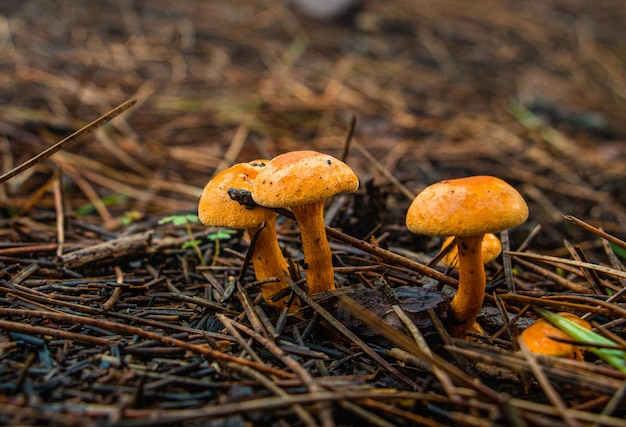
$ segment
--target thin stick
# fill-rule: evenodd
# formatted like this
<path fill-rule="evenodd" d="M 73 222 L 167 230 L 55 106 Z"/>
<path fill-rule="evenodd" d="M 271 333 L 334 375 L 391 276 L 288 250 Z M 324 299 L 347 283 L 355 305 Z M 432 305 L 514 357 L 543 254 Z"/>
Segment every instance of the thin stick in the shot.
<path fill-rule="evenodd" d="M 369 162 L 386 178 L 395 186 L 399 189 L 402 194 L 409 200 L 411 201 L 415 198 L 415 194 L 412 192 L 405 186 L 383 165 L 371 154 L 361 145 L 356 141 L 356 140 L 352 141 L 352 146 L 364 156 L 368 162 Z"/>
<path fill-rule="evenodd" d="M 432 357 L 432 352 L 425 339 L 415 324 L 409 318 L 400 305 L 394 304 L 392 307 L 394 311 L 414 340 L 422 352 L 429 357 Z M 455 387 L 453 382 L 447 373 L 438 367 L 431 364 L 432 371 L 439 380 L 443 388 L 450 399 L 457 402 L 460 401 L 460 397 L 455 391 Z"/>
<path fill-rule="evenodd" d="M 241 335 L 235 327 L 229 322 L 222 322 L 223 325 L 229 333 L 241 347 L 244 351 L 248 353 L 251 358 L 256 362 L 262 364 L 263 362 L 261 358 Z"/>
<path fill-rule="evenodd" d="M 591 225 L 571 215 L 564 215 L 565 219 L 598 236 L 625 249 L 626 249 L 626 242 L 623 241 L 607 233 L 602 230 Z"/>
<path fill-rule="evenodd" d="M 234 164 L 244 145 L 247 138 L 249 134 L 249 128 L 245 126 L 241 125 L 237 129 L 225 154 L 223 159 L 216 168 L 214 172 L 216 174 L 221 171 Z"/>
<path fill-rule="evenodd" d="M 61 173 L 60 169 L 57 169 L 53 185 L 54 203 L 55 207 L 57 230 L 57 250 L 56 254 L 59 259 L 62 255 L 64 250 L 65 238 L 65 221 L 63 197 L 61 182 Z"/>
<path fill-rule="evenodd" d="M 118 301 L 122 293 L 122 287 L 118 285 L 114 290 L 112 294 L 106 302 L 102 305 L 102 309 L 107 311 L 113 308 Z M 124 276 L 122 271 L 119 265 L 114 265 L 114 269 L 116 276 L 116 283 L 119 285 L 123 284 L 123 280 Z"/>
<path fill-rule="evenodd" d="M 262 364 L 227 354 L 220 351 L 214 350 L 202 345 L 193 344 L 182 340 L 176 339 L 166 335 L 162 335 L 142 328 L 93 317 L 81 316 L 63 313 L 55 313 L 33 310 L 25 310 L 4 308 L 0 308 L 0 316 L 8 318 L 17 318 L 22 316 L 32 318 L 47 319 L 60 322 L 68 322 L 86 327 L 87 326 L 93 326 L 105 329 L 113 332 L 125 334 L 133 336 L 135 335 L 150 340 L 155 340 L 159 342 L 181 348 L 217 361 L 237 363 L 253 368 L 259 371 L 286 378 L 293 378 L 293 374 Z"/>
<path fill-rule="evenodd" d="M 233 363 L 226 363 L 227 367 L 238 370 L 249 377 L 254 379 L 276 395 L 287 399 L 291 397 L 287 392 L 277 385 L 271 380 L 261 373 L 251 368 Z M 308 411 L 307 412 L 303 405 L 299 403 L 294 403 L 291 407 L 292 409 L 304 424 L 308 427 L 317 427 L 318 424 Z M 230 326 L 235 330 L 234 327 Z"/>
<path fill-rule="evenodd" d="M 294 282 L 290 278 L 285 277 L 287 282 L 303 303 L 308 305 L 322 317 L 340 333 L 362 349 L 364 353 L 380 364 L 382 367 L 402 381 L 415 389 L 419 388 L 415 382 L 399 371 L 377 353 L 367 344 L 346 327 L 335 319 L 329 312 L 316 302 L 303 290 Z M 408 337 L 403 335 L 412 344 Z"/>
<path fill-rule="evenodd" d="M 357 119 L 356 115 L 353 114 L 351 117 L 349 126 L 344 143 L 340 159 L 342 162 L 346 162 L 349 153 L 350 147 L 354 134 L 356 127 Z"/>
<path fill-rule="evenodd" d="M 558 300 L 554 297 L 537 298 L 516 294 L 503 294 L 499 297 L 506 301 L 524 305 L 538 306 L 543 307 L 551 307 L 562 311 L 587 312 L 591 312 L 595 314 L 610 316 L 613 310 L 617 310 L 619 306 L 612 304 L 605 308 L 594 307 L 586 305 L 567 302 Z M 601 300 L 594 300 L 591 302 L 584 300 L 586 303 L 599 305 Z M 573 296 L 568 295 L 567 298 L 571 300 L 575 300 Z M 506 307 L 511 311 L 511 307 Z"/>
<path fill-rule="evenodd" d="M 131 99 L 119 105 L 94 121 L 83 127 L 57 143 L 8 172 L 0 176 L 0 184 L 21 173 L 54 154 L 62 149 L 69 147 L 82 138 L 113 119 L 133 106 L 138 101 Z"/>
<path fill-rule="evenodd" d="M 551 384 L 543 370 L 522 339 L 518 339 L 518 341 L 522 354 L 546 395 L 555 407 L 558 413 L 569 427 L 577 427 L 582 425 L 568 413 L 567 408 L 564 402 Z"/>
<path fill-rule="evenodd" d="M 617 277 L 626 278 L 626 272 L 617 270 L 599 265 L 585 262 L 550 256 L 531 253 L 527 252 L 506 251 L 504 252 L 510 255 L 534 259 L 550 263 L 559 263 L 593 270 Z"/>
<path fill-rule="evenodd" d="M 277 358 L 286 366 L 290 369 L 300 378 L 302 382 L 312 394 L 323 392 L 323 388 L 317 384 L 312 376 L 296 359 L 291 357 L 273 342 L 255 331 L 221 314 L 216 314 L 217 319 L 224 325 L 228 324 L 240 330 L 254 339 Z M 331 408 L 327 403 L 320 402 L 318 407 L 322 421 L 322 425 L 328 427 L 334 427 L 334 425 Z"/>
<path fill-rule="evenodd" d="M 105 226 L 113 224 L 114 220 L 107 207 L 98 194 L 87 180 L 83 178 L 81 174 L 76 169 L 74 165 L 66 161 L 62 160 L 58 162 L 64 173 L 69 176 L 76 185 L 85 195 L 103 220 Z"/>
<path fill-rule="evenodd" d="M 501 231 L 501 242 L 504 252 L 502 255 L 502 261 L 507 289 L 510 293 L 516 293 L 515 283 L 513 279 L 513 270 L 511 256 L 505 252 L 510 250 L 510 242 L 508 230 Z"/>
<path fill-rule="evenodd" d="M 604 416 L 608 416 L 612 414 L 615 410 L 619 408 L 620 403 L 624 398 L 626 394 L 626 382 L 624 382 L 620 388 L 616 391 L 609 401 L 605 406 L 601 413 Z M 593 427 L 599 426 L 599 423 L 595 423 Z"/>
<path fill-rule="evenodd" d="M 0 330 L 7 331 L 12 331 L 30 335 L 37 335 L 50 336 L 55 338 L 81 342 L 109 347 L 116 343 L 112 340 L 105 338 L 71 332 L 54 328 L 32 325 L 26 323 L 4 320 L 0 320 Z"/>
<path fill-rule="evenodd" d="M 377 401 L 390 400 L 409 399 L 419 402 L 425 400 L 432 399 L 432 395 L 424 393 L 392 390 L 387 389 L 369 390 L 324 391 L 317 393 L 304 393 L 287 397 L 276 396 L 210 406 L 205 406 L 195 409 L 137 409 L 129 408 L 124 410 L 124 416 L 128 419 L 141 419 L 141 425 L 147 426 L 166 425 L 171 425 L 177 422 L 205 419 L 211 420 L 233 414 L 247 413 L 260 410 L 268 411 L 291 406 L 295 404 L 308 404 L 325 401 L 330 402 L 344 399 L 357 400 L 367 398 L 375 399 Z"/>
<path fill-rule="evenodd" d="M 587 294 L 593 294 L 593 291 L 582 285 L 569 280 L 540 266 L 516 257 L 516 264 L 521 266 L 526 269 L 532 271 L 553 282 L 559 286 L 569 290 L 573 292 Z"/>

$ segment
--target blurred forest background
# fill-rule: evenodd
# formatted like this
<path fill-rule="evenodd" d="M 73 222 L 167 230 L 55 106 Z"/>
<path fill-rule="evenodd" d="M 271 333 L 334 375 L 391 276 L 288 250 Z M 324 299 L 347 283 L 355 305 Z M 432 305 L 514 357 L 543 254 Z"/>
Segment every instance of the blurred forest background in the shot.
<path fill-rule="evenodd" d="M 20 1 L 4 0 L 0 6 L 0 151 L 5 172 L 128 98 L 139 99 L 137 106 L 75 147 L 1 186 L 1 204 L 21 214 L 51 212 L 52 197 L 40 195 L 35 204 L 32 196 L 48 181 L 55 165 L 62 166 L 67 180 L 66 197 L 73 210 L 97 199 L 108 201 L 95 211 L 111 229 L 122 214 L 131 211 L 146 216 L 193 211 L 201 188 L 213 174 L 233 162 L 272 156 L 289 150 L 310 148 L 339 156 L 352 116 L 357 118 L 356 135 L 347 161 L 382 199 L 378 220 L 401 225 L 410 196 L 429 184 L 445 178 L 475 174 L 493 174 L 518 187 L 532 205 L 529 227 L 542 224 L 544 246 L 559 247 L 564 226 L 561 213 L 573 214 L 620 235 L 625 228 L 626 96 L 626 9 L 619 0 L 579 1 L 411 1 L 363 2 L 332 19 L 316 19 L 285 1 Z"/>

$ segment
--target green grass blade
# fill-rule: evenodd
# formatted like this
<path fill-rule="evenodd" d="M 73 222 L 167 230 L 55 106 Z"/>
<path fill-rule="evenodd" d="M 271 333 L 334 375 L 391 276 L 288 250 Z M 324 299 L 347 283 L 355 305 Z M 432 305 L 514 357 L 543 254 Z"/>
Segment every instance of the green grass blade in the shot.
<path fill-rule="evenodd" d="M 619 349 L 616 343 L 609 339 L 601 335 L 587 329 L 563 317 L 543 309 L 537 308 L 534 310 L 552 324 L 575 339 L 587 343 L 595 343 L 602 346 L 612 346 L 617 348 L 605 348 L 588 347 L 592 352 L 612 366 L 622 372 L 626 373 L 626 351 Z"/>

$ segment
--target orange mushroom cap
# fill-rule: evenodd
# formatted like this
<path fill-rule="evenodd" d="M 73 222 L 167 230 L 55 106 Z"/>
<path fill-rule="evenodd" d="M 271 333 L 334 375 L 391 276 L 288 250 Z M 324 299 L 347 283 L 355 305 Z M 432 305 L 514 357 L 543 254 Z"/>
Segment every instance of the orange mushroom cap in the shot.
<path fill-rule="evenodd" d="M 278 244 L 275 223 L 276 213 L 261 206 L 246 207 L 232 199 L 228 193 L 231 188 L 248 191 L 252 190 L 252 184 L 268 161 L 264 160 L 256 160 L 252 162 L 236 164 L 231 167 L 220 172 L 206 185 L 199 200 L 198 215 L 201 222 L 208 226 L 225 227 L 239 229 L 246 229 L 251 237 L 258 233 L 258 237 L 251 258 L 257 280 L 263 280 L 275 276 L 279 281 L 266 283 L 261 286 L 261 292 L 267 304 L 278 309 L 282 309 L 289 298 L 284 298 L 279 301 L 272 301 L 271 296 L 289 286 L 283 278 L 288 271 L 287 263 L 282 254 Z M 292 310 L 298 308 L 299 303 L 295 302 L 292 306 Z M 264 222 L 266 227 L 258 230 Z"/>
<path fill-rule="evenodd" d="M 568 343 L 555 340 L 551 338 L 571 340 L 573 338 L 543 318 L 539 319 L 521 333 L 520 336 L 530 351 L 537 354 L 560 357 L 577 360 L 582 360 L 582 354 L 579 347 Z M 566 312 L 556 313 L 590 330 L 591 326 L 588 322 L 571 313 Z"/>
<path fill-rule="evenodd" d="M 357 177 L 349 166 L 332 156 L 318 152 L 305 150 L 284 153 L 271 160 L 259 174 L 253 183 L 252 196 L 255 202 L 263 206 L 275 208 L 291 208 L 300 229 L 302 245 L 306 267 L 306 279 L 308 291 L 312 294 L 335 289 L 332 255 L 327 239 L 323 215 L 324 211 L 324 201 L 329 197 L 342 192 L 355 192 L 360 184 Z"/>
<path fill-rule="evenodd" d="M 275 208 L 288 208 L 322 201 L 336 194 L 343 192 L 353 192 L 358 189 L 359 183 L 357 176 L 349 166 L 332 156 L 319 152 L 303 150 L 284 153 L 272 159 L 260 173 L 253 185 L 252 196 L 255 202 L 263 206 Z"/>
<path fill-rule="evenodd" d="M 484 265 L 497 258 L 501 251 L 502 246 L 500 241 L 496 235 L 492 233 L 487 233 L 483 236 L 481 248 L 481 257 Z M 454 268 L 458 267 L 458 249 L 455 243 L 452 247 L 441 259 L 442 262 L 447 265 Z M 453 235 L 443 240 L 442 249 L 447 247 L 452 243 L 455 238 Z"/>
<path fill-rule="evenodd" d="M 522 196 L 509 184 L 498 178 L 490 176 L 474 176 L 464 178 L 445 180 L 428 186 L 416 197 L 407 211 L 406 220 L 407 226 L 412 233 L 439 236 L 469 236 L 500 231 L 514 227 L 526 221 L 528 214 L 528 208 Z"/>
<path fill-rule="evenodd" d="M 260 207 L 251 208 L 243 206 L 229 197 L 228 190 L 234 188 L 251 191 L 252 183 L 257 176 L 261 167 L 259 161 L 247 163 L 239 163 L 216 174 L 205 186 L 199 200 L 198 211 L 198 217 L 201 222 L 208 226 L 244 229 L 260 226 L 263 222 L 275 219 L 277 214 L 271 210 Z"/>

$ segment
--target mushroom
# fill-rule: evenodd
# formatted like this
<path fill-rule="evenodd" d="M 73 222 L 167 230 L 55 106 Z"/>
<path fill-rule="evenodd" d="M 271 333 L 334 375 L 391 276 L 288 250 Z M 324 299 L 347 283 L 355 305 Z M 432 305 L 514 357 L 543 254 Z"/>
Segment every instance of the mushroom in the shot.
<path fill-rule="evenodd" d="M 583 360 L 583 356 L 579 347 L 569 343 L 559 341 L 552 338 L 568 340 L 573 339 L 569 335 L 558 328 L 545 319 L 539 319 L 523 331 L 520 336 L 528 348 L 533 353 L 559 357 L 576 360 Z M 586 321 L 571 313 L 566 312 L 556 313 L 582 326 L 587 329 L 591 330 L 591 325 Z"/>
<path fill-rule="evenodd" d="M 288 272 L 287 263 L 282 254 L 278 243 L 275 223 L 276 213 L 261 206 L 244 206 L 229 197 L 228 190 L 233 188 L 249 191 L 252 187 L 252 183 L 262 168 L 267 164 L 268 160 L 257 160 L 249 163 L 240 163 L 222 171 L 215 175 L 204 188 L 198 204 L 198 217 L 202 223 L 208 226 L 225 227 L 236 229 L 246 229 L 251 238 L 258 233 L 251 258 L 257 280 L 261 281 L 273 277 L 278 278 L 277 282 L 268 282 L 261 285 L 261 293 L 267 304 L 275 308 L 282 309 L 287 302 L 288 298 L 284 298 L 279 301 L 273 301 L 270 297 L 288 286 L 283 276 Z"/>
<path fill-rule="evenodd" d="M 455 236 L 458 248 L 459 266 L 459 285 L 456 294 L 451 302 L 453 322 L 451 334 L 458 337 L 463 336 L 465 331 L 472 328 L 483 302 L 486 280 L 481 254 L 483 235 L 514 227 L 524 222 L 528 215 L 528 208 L 522 196 L 506 182 L 492 176 L 475 176 L 465 178 L 445 180 L 427 187 L 418 195 L 409 207 L 406 217 L 406 225 L 411 232 L 435 236 Z"/>
<path fill-rule="evenodd" d="M 481 258 L 484 265 L 494 260 L 501 252 L 501 242 L 495 234 L 491 233 L 486 233 L 482 239 L 481 250 Z M 452 245 L 448 252 L 441 258 L 441 261 L 448 266 L 456 269 L 458 265 L 458 251 L 454 236 L 450 236 L 444 240 L 442 247 L 442 251 Z"/>
<path fill-rule="evenodd" d="M 325 199 L 342 192 L 355 192 L 358 188 L 359 182 L 357 177 L 350 167 L 332 156 L 314 151 L 294 151 L 279 155 L 270 161 L 254 181 L 252 188 L 252 197 L 257 204 L 272 208 L 291 208 L 300 229 L 304 255 L 307 284 L 309 293 L 313 294 L 335 289 L 332 255 L 327 239 L 323 214 Z"/>

